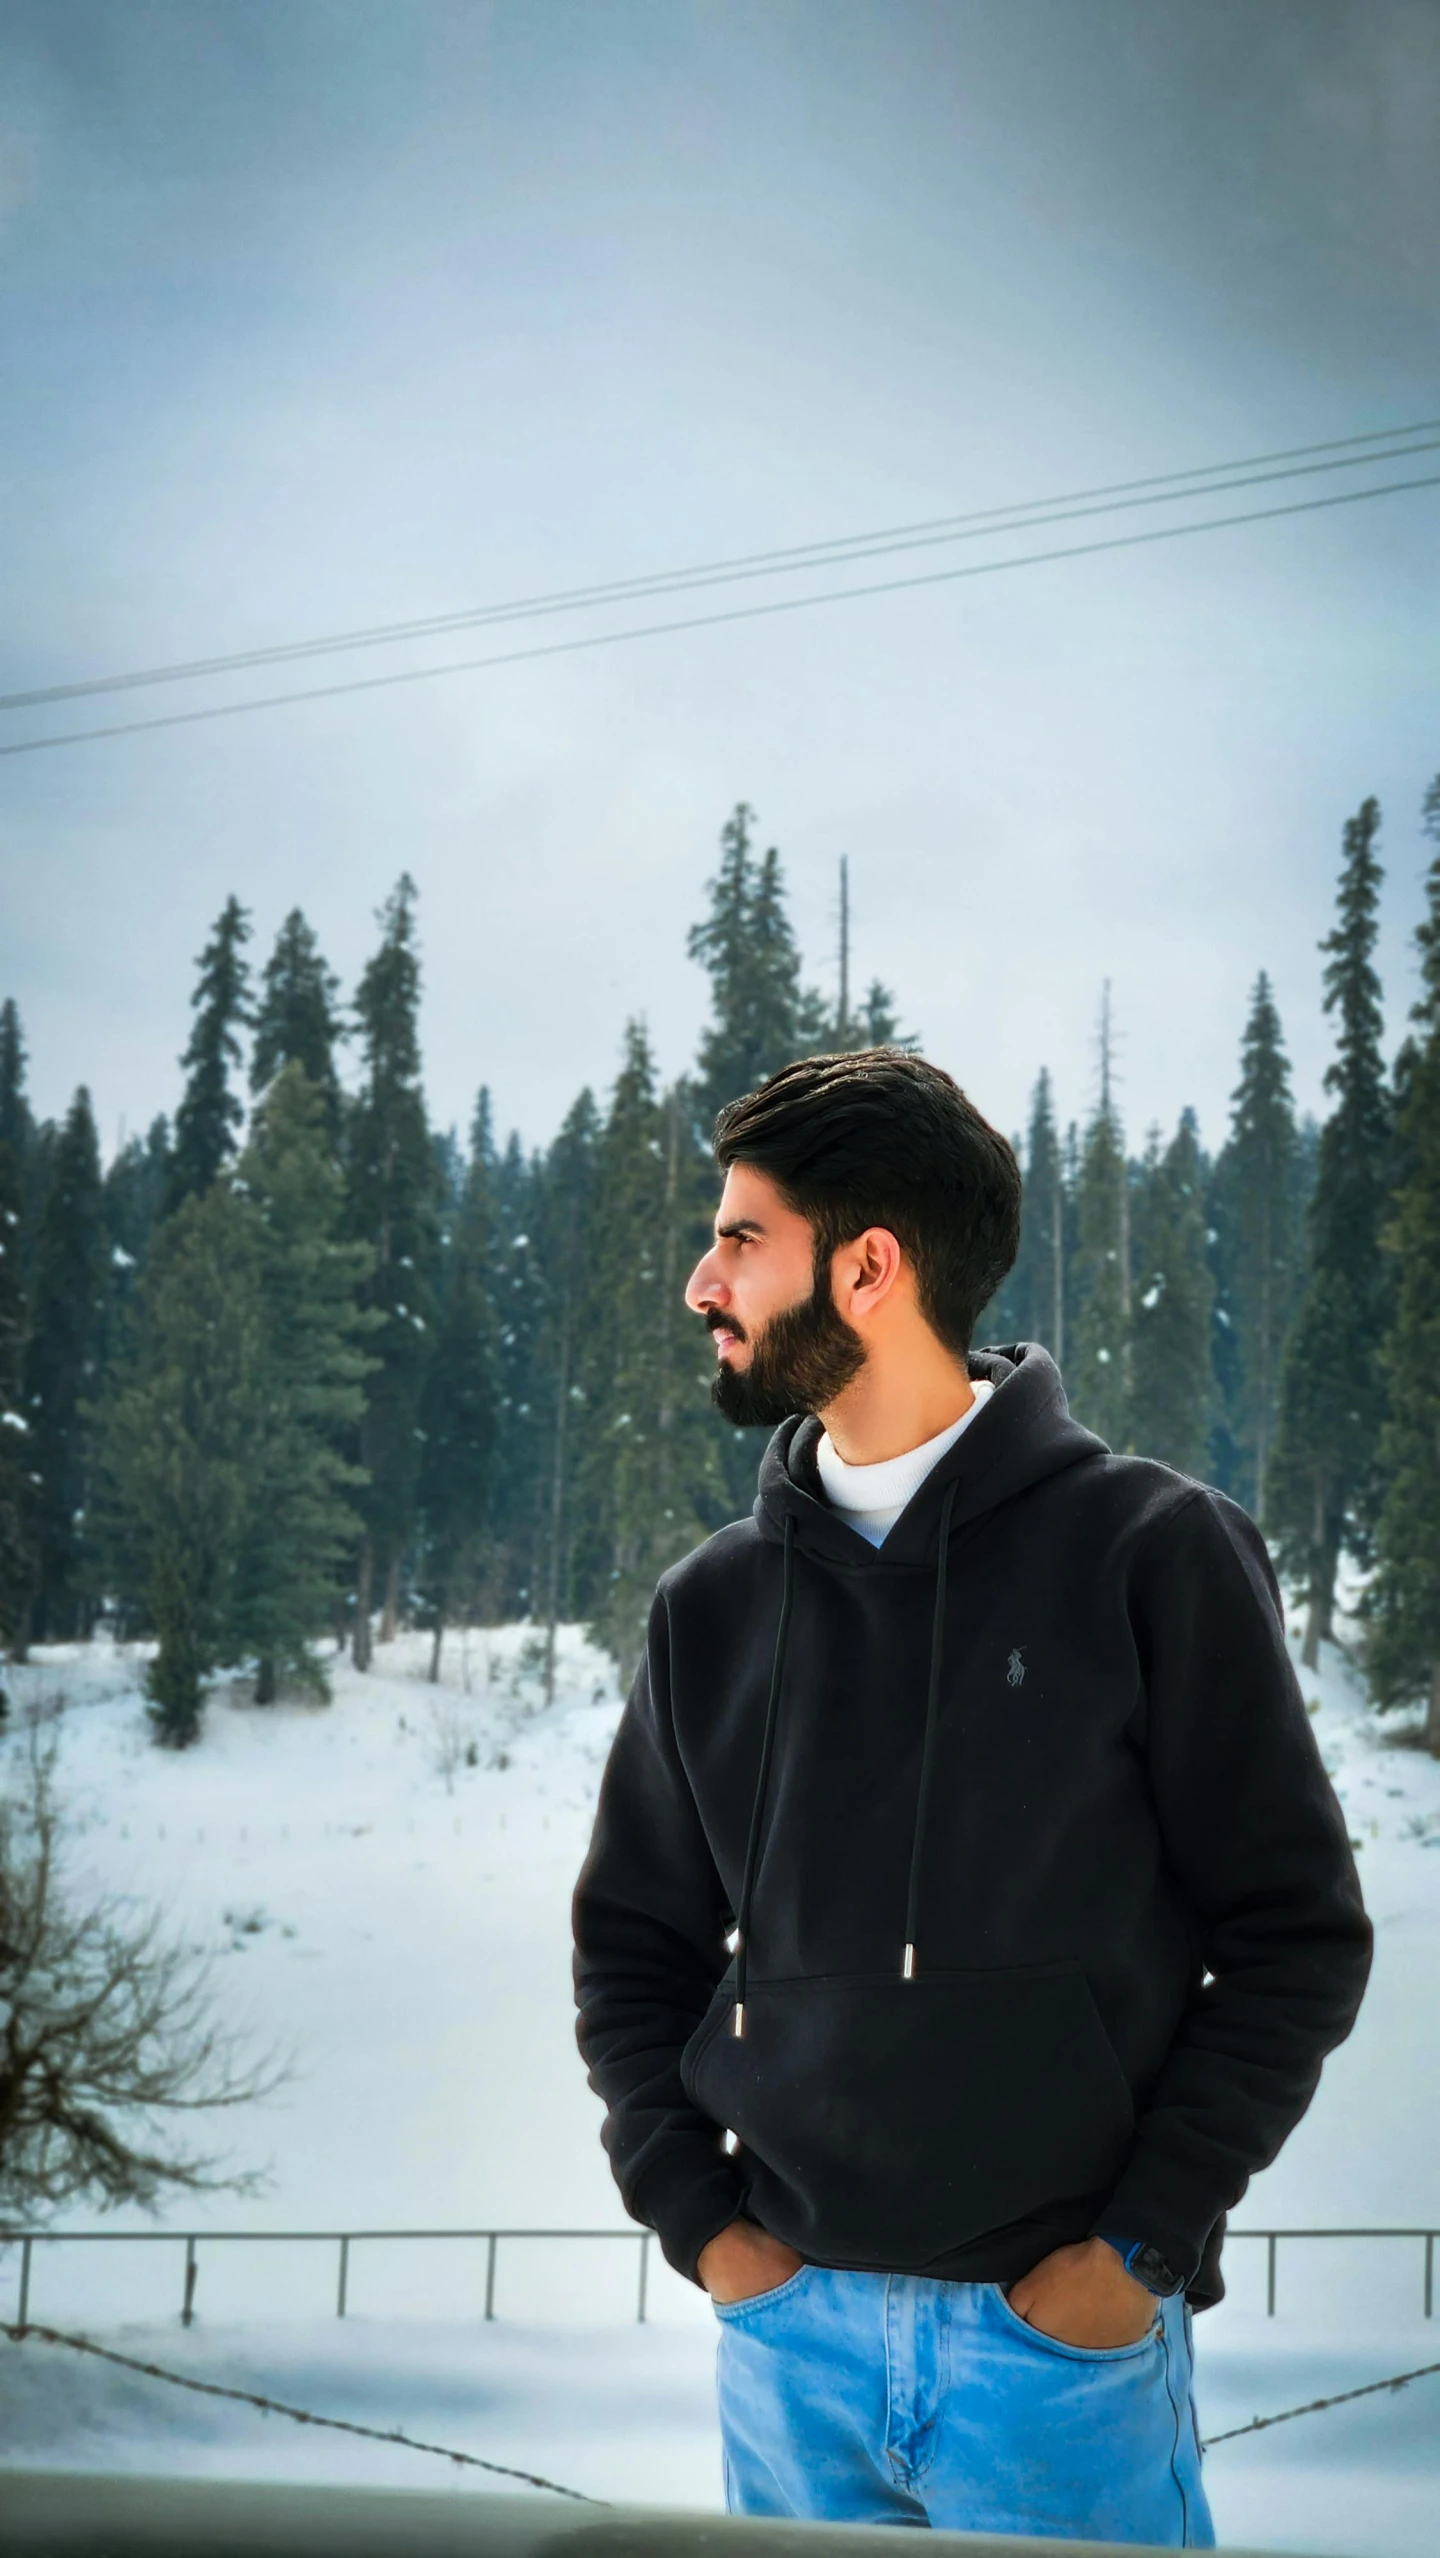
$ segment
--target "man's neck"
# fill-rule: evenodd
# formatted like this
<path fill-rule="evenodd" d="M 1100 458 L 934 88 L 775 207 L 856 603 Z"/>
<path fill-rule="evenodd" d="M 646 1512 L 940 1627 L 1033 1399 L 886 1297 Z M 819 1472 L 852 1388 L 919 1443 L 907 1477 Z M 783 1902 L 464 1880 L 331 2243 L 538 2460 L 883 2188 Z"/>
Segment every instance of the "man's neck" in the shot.
<path fill-rule="evenodd" d="M 933 1353 L 891 1362 L 873 1353 L 862 1370 L 838 1398 L 819 1415 L 836 1453 L 849 1465 L 874 1465 L 907 1453 L 948 1429 L 968 1411 L 975 1399 L 966 1364 L 935 1341 Z"/>

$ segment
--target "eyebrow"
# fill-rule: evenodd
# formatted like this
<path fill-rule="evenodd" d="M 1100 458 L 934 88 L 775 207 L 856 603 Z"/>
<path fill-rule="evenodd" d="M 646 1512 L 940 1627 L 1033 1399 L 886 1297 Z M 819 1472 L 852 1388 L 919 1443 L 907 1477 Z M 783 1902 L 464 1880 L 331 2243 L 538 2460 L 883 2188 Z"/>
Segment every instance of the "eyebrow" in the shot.
<path fill-rule="evenodd" d="M 742 1218 L 722 1224 L 717 1223 L 715 1230 L 717 1240 L 737 1238 L 747 1235 L 763 1235 L 766 1230 L 759 1221 Z"/>

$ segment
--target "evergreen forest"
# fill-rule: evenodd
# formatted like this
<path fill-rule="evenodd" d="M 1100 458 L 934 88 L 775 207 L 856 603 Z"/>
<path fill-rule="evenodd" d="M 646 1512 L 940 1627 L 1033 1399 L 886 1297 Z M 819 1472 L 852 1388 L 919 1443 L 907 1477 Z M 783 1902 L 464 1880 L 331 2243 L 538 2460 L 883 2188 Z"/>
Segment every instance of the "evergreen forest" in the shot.
<path fill-rule="evenodd" d="M 708 1235 L 717 1185 L 707 1140 L 719 1106 L 795 1056 L 917 1040 L 880 982 L 851 998 L 847 931 L 834 993 L 808 985 L 787 908 L 783 865 L 743 803 L 730 816 L 688 951 L 710 990 L 691 1071 L 664 1085 L 642 1021 L 625 1024 L 610 1088 L 581 1091 L 546 1147 L 499 1136 L 483 1086 L 464 1132 L 431 1125 L 422 1083 L 420 914 L 408 876 L 380 910 L 373 953 L 347 999 L 298 908 L 259 965 L 248 913 L 232 895 L 199 958 L 175 1110 L 104 1162 L 86 1086 L 57 1125 L 32 1113 L 18 1007 L 0 1009 L 0 1642 L 13 1655 L 108 1628 L 150 1644 L 147 1683 L 156 1738 L 181 1747 L 197 1735 L 207 1682 L 223 1669 L 252 1681 L 255 1701 L 327 1693 L 325 1658 L 344 1645 L 362 1670 L 402 1623 L 428 1628 L 437 1675 L 447 1627 L 529 1619 L 552 1683 L 556 1624 L 583 1620 L 629 1676 L 658 1572 L 751 1502 L 761 1434 L 729 1428 L 711 1407 L 709 1338 L 681 1304 L 684 1282 Z M 1100 996 L 1096 1085 L 1084 1116 L 1066 1120 L 1043 1065 L 1016 1145 L 1025 1174 L 1021 1255 L 977 1338 L 1044 1343 L 1060 1361 L 1074 1411 L 1116 1449 L 1152 1457 L 1220 1487 L 1260 1519 L 1303 1627 L 1307 1661 L 1333 1630 L 1342 1568 L 1359 1591 L 1359 1643 L 1376 1705 L 1423 1707 L 1428 1745 L 1440 1754 L 1440 776 L 1422 810 L 1433 851 L 1417 944 L 1420 992 L 1388 1064 L 1377 952 L 1380 812 L 1371 798 L 1347 821 L 1319 991 L 1334 1035 L 1321 1125 L 1296 1117 L 1282 1023 L 1264 970 L 1254 977 L 1224 1142 L 1208 1154 L 1193 1113 L 1131 1139 L 1118 1105 L 1108 987 Z"/>

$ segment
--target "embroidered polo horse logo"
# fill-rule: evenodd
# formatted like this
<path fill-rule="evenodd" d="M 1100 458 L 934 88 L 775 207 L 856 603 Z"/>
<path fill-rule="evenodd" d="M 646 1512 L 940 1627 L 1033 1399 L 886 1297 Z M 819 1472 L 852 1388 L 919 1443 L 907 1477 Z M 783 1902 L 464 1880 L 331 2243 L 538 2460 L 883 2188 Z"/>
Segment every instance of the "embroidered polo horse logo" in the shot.
<path fill-rule="evenodd" d="M 1007 1683 L 1013 1689 L 1018 1689 L 1024 1681 L 1025 1671 L 1021 1648 L 1017 1648 L 1011 1650 L 1008 1661 L 1007 1674 Z"/>

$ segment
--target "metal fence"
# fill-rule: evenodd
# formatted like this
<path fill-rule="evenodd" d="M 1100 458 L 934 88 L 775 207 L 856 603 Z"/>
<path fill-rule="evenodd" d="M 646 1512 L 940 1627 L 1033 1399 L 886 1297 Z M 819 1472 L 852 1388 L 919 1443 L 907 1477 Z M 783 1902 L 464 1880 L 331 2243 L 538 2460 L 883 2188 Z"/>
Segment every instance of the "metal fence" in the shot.
<path fill-rule="evenodd" d="M 1422 2300 L 1424 2318 L 1429 2319 L 1434 2315 L 1434 2284 L 1436 2231 L 1422 2228 L 1346 2227 L 1268 2229 L 1232 2228 L 1226 2232 L 1226 2244 L 1239 2241 L 1263 2242 L 1267 2250 L 1266 2283 L 1267 2315 L 1275 2316 L 1278 2248 L 1282 2240 L 1311 2241 L 1398 2241 L 1419 2242 L 1423 2248 Z"/>
<path fill-rule="evenodd" d="M 638 2248 L 637 2322 L 646 2322 L 652 2231 L 645 2229 L 482 2228 L 478 2229 L 409 2229 L 340 2231 L 258 2231 L 208 2230 L 190 2233 L 167 2231 L 39 2231 L 16 2233 L 7 2244 L 21 2248 L 17 2326 L 25 2327 L 33 2311 L 35 2251 L 67 2245 L 184 2245 L 182 2323 L 192 2324 L 201 2247 L 243 2245 L 255 2247 L 327 2244 L 337 2249 L 336 2316 L 347 2315 L 352 2249 L 389 2243 L 485 2243 L 484 2318 L 494 2320 L 498 2253 L 501 2241 L 594 2242 L 628 2245 Z"/>
<path fill-rule="evenodd" d="M 335 2315 L 346 2317 L 353 2249 L 390 2243 L 485 2244 L 484 2318 L 494 2320 L 497 2264 L 502 2241 L 629 2244 L 639 2251 L 635 2319 L 643 2324 L 647 2317 L 650 2253 L 654 2233 L 640 2229 L 481 2228 L 330 2231 L 61 2231 L 17 2233 L 5 2244 L 21 2248 L 17 2326 L 24 2328 L 32 2315 L 36 2251 L 68 2245 L 164 2245 L 185 2247 L 180 2317 L 184 2326 L 192 2323 L 201 2246 L 331 2245 L 337 2249 Z M 1423 2317 L 1434 2316 L 1436 2229 L 1387 2227 L 1243 2229 L 1229 2229 L 1226 2244 L 1263 2243 L 1266 2249 L 1266 2315 L 1276 2315 L 1279 2248 L 1282 2242 L 1406 2242 L 1421 2247 Z"/>

